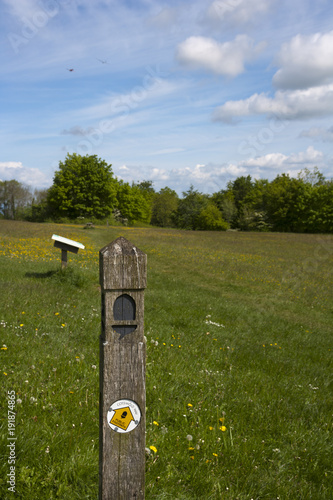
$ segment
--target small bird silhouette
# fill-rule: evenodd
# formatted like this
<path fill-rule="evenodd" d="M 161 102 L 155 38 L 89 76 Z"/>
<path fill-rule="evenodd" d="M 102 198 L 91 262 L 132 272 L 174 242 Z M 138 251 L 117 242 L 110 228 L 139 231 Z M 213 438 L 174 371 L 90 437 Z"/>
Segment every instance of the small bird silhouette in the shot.
<path fill-rule="evenodd" d="M 73 68 L 69 69 L 67 68 L 68 71 L 73 72 L 75 70 Z"/>
<path fill-rule="evenodd" d="M 103 64 L 107 64 L 109 62 L 106 60 L 102 60 L 98 58 L 95 58 Z"/>

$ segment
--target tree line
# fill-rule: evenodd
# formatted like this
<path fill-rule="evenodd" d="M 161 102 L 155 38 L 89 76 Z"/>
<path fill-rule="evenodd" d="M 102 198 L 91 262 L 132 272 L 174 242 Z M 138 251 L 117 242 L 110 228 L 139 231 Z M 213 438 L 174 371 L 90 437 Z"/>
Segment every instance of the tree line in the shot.
<path fill-rule="evenodd" d="M 192 186 L 179 197 L 175 191 L 166 186 L 156 193 L 151 180 L 128 183 L 118 179 L 113 174 L 111 166 L 95 155 L 82 156 L 75 154 L 68 154 L 64 162 L 59 162 L 59 168 L 55 173 L 52 186 L 45 190 L 32 190 L 15 180 L 7 181 L 0 181 L 0 217 L 8 219 L 22 219 L 37 222 L 51 221 L 58 222 L 71 222 L 96 221 L 126 224 L 145 223 L 161 227 L 172 227 L 193 230 L 224 230 L 231 229 L 247 231 L 263 231 L 329 233 L 333 232 L 333 180 L 327 180 L 317 168 L 302 170 L 296 179 L 286 174 L 279 174 L 272 182 L 265 179 L 253 179 L 249 176 L 242 176 L 228 183 L 226 188 L 210 195 L 199 192 Z"/>

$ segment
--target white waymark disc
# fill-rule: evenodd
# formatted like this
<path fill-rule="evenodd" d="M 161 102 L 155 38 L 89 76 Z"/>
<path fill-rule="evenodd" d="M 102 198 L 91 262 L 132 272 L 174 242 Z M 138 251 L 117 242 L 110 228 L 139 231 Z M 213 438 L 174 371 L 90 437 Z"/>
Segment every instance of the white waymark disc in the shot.
<path fill-rule="evenodd" d="M 107 414 L 107 421 L 110 427 L 116 432 L 123 433 L 127 433 L 131 431 L 137 427 L 140 422 L 141 418 L 141 412 L 138 404 L 131 400 L 127 399 L 122 399 L 113 403 L 110 407 Z"/>

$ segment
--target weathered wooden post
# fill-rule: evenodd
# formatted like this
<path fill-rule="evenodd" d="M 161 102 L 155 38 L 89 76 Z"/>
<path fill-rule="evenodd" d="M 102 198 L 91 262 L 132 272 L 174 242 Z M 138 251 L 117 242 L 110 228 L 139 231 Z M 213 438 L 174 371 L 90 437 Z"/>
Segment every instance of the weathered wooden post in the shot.
<path fill-rule="evenodd" d="M 144 336 L 144 292 L 147 280 L 147 256 L 122 236 L 100 250 L 100 275 L 102 310 L 102 331 L 100 339 L 100 402 L 99 419 L 100 439 L 99 448 L 100 452 L 99 463 L 99 500 L 144 500 L 145 470 L 145 366 L 146 346 Z"/>

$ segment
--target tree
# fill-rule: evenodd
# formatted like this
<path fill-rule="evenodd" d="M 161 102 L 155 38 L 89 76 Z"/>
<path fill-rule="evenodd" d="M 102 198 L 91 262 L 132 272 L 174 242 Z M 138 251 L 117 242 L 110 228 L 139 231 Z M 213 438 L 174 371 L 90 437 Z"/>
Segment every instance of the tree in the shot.
<path fill-rule="evenodd" d="M 179 198 L 176 192 L 168 187 L 165 187 L 155 194 L 153 202 L 151 223 L 158 226 L 163 227 L 169 227 L 173 225 L 173 221 L 172 217 L 174 212 L 177 210 Z"/>
<path fill-rule="evenodd" d="M 320 172 L 319 171 L 317 167 L 314 167 L 312 171 L 308 168 L 304 168 L 298 175 L 298 179 L 302 180 L 304 183 L 308 183 L 312 186 L 317 186 L 324 185 L 326 181 L 324 175 Z"/>
<path fill-rule="evenodd" d="M 90 155 L 82 156 L 75 153 L 68 154 L 64 162 L 59 162 L 59 170 L 55 173 L 53 184 L 48 193 L 47 202 L 53 213 L 56 217 L 67 217 L 72 219 L 79 217 L 93 217 L 100 219 L 107 217 L 116 205 L 117 181 L 113 178 L 113 174 L 111 168 L 105 161 L 100 159 L 95 155 Z"/>
<path fill-rule="evenodd" d="M 209 203 L 200 213 L 197 219 L 197 229 L 215 231 L 226 231 L 229 227 L 228 223 L 223 220 L 222 215 L 218 208 L 213 204 Z"/>
<path fill-rule="evenodd" d="M 118 186 L 117 195 L 117 200 L 118 208 L 120 212 L 123 219 L 127 219 L 131 224 L 135 221 L 139 221 L 149 223 L 151 218 L 151 205 L 149 200 L 145 196 L 142 191 L 138 186 L 134 185 L 131 186 L 127 183 L 120 181 Z"/>
<path fill-rule="evenodd" d="M 232 191 L 234 200 L 237 210 L 239 210 L 243 207 L 251 192 L 253 188 L 253 183 L 249 174 L 247 177 L 242 176 L 237 178 L 234 182 L 229 182 L 227 186 L 228 190 Z"/>
<path fill-rule="evenodd" d="M 208 202 L 208 197 L 194 189 L 193 185 L 191 185 L 188 191 L 183 193 L 183 199 L 179 200 L 178 207 L 173 217 L 175 223 L 177 227 L 184 229 L 194 230 L 198 228 L 198 219 L 199 215 L 203 209 L 207 206 Z"/>
<path fill-rule="evenodd" d="M 277 231 L 288 232 L 303 232 L 305 228 L 309 207 L 309 201 L 311 193 L 311 184 L 306 184 L 300 179 L 290 178 L 288 174 L 283 174 L 277 176 L 267 187 L 263 197 L 265 209 L 267 211 L 269 222 L 273 225 L 273 229 Z"/>
<path fill-rule="evenodd" d="M 17 219 L 23 217 L 24 212 L 27 206 L 31 203 L 32 197 L 29 187 L 22 184 L 16 180 L 11 180 L 9 181 L 0 181 L 0 211 L 5 219 Z"/>
<path fill-rule="evenodd" d="M 317 233 L 327 233 L 325 232 L 333 233 L 333 181 L 325 181 L 325 183 L 313 186 L 313 187 L 309 201 L 309 207 L 307 221 L 307 225 L 305 229 L 306 232 Z"/>

